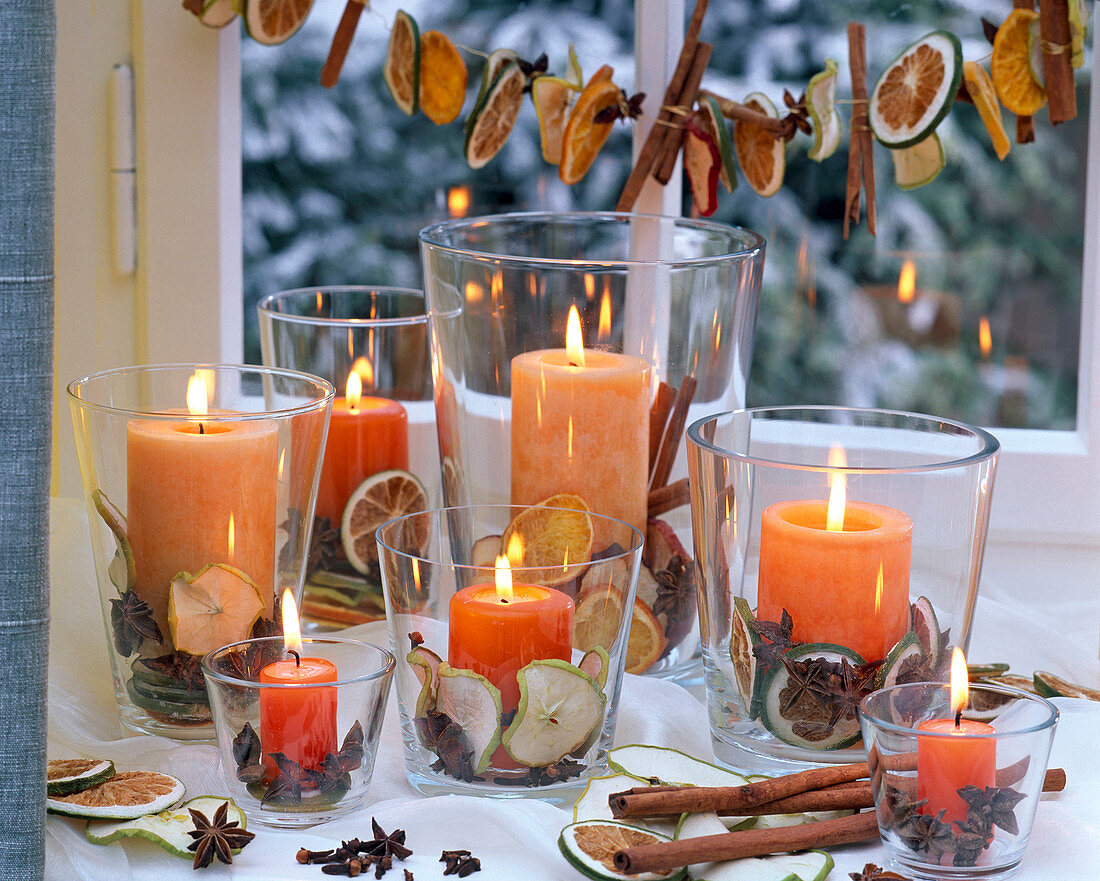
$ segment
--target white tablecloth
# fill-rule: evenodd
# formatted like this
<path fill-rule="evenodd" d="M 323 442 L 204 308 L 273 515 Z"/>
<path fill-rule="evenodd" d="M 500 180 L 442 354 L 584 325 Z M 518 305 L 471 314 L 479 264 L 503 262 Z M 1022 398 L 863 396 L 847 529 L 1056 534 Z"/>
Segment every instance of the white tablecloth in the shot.
<path fill-rule="evenodd" d="M 441 850 L 467 848 L 483 861 L 477 881 L 573 881 L 582 877 L 563 860 L 556 843 L 559 830 L 572 819 L 567 811 L 537 801 L 420 796 L 405 779 L 395 699 L 390 701 L 367 807 L 360 814 L 303 832 L 272 831 L 254 824 L 257 837 L 228 867 L 216 863 L 203 876 L 243 879 L 324 879 L 318 866 L 299 866 L 293 857 L 300 846 L 321 850 L 353 836 L 369 837 L 372 815 L 385 829 L 404 828 L 415 854 L 404 864 L 419 881 L 442 878 Z M 227 793 L 213 745 L 181 745 L 163 738 L 124 736 L 117 722 L 109 674 L 107 641 L 94 580 L 86 523 L 81 505 L 64 500 L 53 505 L 51 531 L 52 601 L 49 756 L 91 755 L 113 759 L 120 768 L 152 768 L 172 773 L 184 780 L 189 795 Z M 1100 705 L 1073 700 L 1057 700 L 1062 715 L 1051 764 L 1066 768 L 1070 783 L 1065 793 L 1043 796 L 1020 881 L 1095 881 L 1099 873 L 1094 845 L 1100 838 L 1100 769 L 1095 758 Z M 1022 671 L 1041 667 L 1063 675 L 1095 676 L 1095 669 L 1068 669 L 1066 658 L 1093 658 L 1096 652 L 1068 645 L 1051 616 L 1036 616 L 996 593 L 981 599 L 971 654 L 975 660 L 1010 660 Z M 194 879 L 191 864 L 139 839 L 104 847 L 86 842 L 83 822 L 51 816 L 47 823 L 47 879 Z M 705 758 L 712 755 L 704 705 L 679 685 L 628 675 L 623 688 L 616 742 L 665 744 Z M 884 864 L 886 854 L 878 843 L 833 849 L 836 866 L 830 878 L 844 880 L 868 861 Z M 385 877 L 401 879 L 400 871 Z"/>

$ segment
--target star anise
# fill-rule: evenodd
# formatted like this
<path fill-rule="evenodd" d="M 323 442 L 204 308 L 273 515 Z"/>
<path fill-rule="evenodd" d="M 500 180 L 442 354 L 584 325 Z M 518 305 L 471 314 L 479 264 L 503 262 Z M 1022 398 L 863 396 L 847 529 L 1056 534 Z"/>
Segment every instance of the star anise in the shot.
<path fill-rule="evenodd" d="M 907 877 L 897 873 L 883 869 L 873 863 L 867 863 L 861 872 L 850 872 L 849 875 L 852 881 L 908 881 Z"/>
<path fill-rule="evenodd" d="M 680 554 L 673 554 L 665 568 L 656 573 L 654 577 L 657 583 L 657 594 L 653 607 L 654 614 L 664 613 L 670 623 L 681 621 L 693 614 L 696 604 L 695 564 L 693 560 L 683 560 Z"/>
<path fill-rule="evenodd" d="M 335 796 L 331 801 L 337 801 L 350 789 L 351 781 L 349 774 L 343 769 L 335 753 L 327 753 L 319 771 L 308 772 L 310 782 L 314 784 L 318 790 L 319 797 L 324 798 Z"/>
<path fill-rule="evenodd" d="M 926 853 L 936 860 L 952 847 L 954 836 L 951 826 L 942 820 L 945 812 L 941 810 L 937 815 L 913 814 L 897 830 L 899 837 L 908 848 L 918 853 Z"/>
<path fill-rule="evenodd" d="M 233 738 L 231 746 L 233 757 L 238 767 L 238 771 L 248 766 L 259 764 L 262 757 L 262 749 L 259 737 L 249 722 L 246 722 L 240 732 Z"/>
<path fill-rule="evenodd" d="M 423 745 L 438 756 L 438 760 L 431 765 L 432 770 L 441 771 L 465 782 L 475 781 L 472 762 L 472 751 L 467 747 L 462 727 L 445 714 L 431 708 L 424 717 L 419 717 L 415 720 Z"/>
<path fill-rule="evenodd" d="M 788 612 L 784 609 L 779 623 L 754 618 L 751 627 L 761 639 L 753 645 L 753 654 L 766 669 L 773 668 L 778 665 L 780 656 L 793 645 L 792 637 L 793 621 Z"/>
<path fill-rule="evenodd" d="M 502 777 L 494 778 L 493 782 L 499 785 L 525 786 L 531 788 L 550 785 L 567 780 L 580 775 L 588 767 L 580 762 L 566 757 L 550 765 L 530 768 L 521 778 L 506 778 Z"/>
<path fill-rule="evenodd" d="M 406 837 L 405 831 L 401 829 L 396 829 L 391 833 L 386 833 L 373 816 L 371 822 L 374 837 L 372 841 L 362 843 L 359 848 L 360 852 L 373 856 L 379 856 L 395 858 L 404 861 L 414 852 L 405 845 Z"/>
<path fill-rule="evenodd" d="M 968 805 L 967 823 L 971 823 L 973 814 L 976 821 L 978 817 L 986 818 L 989 824 L 997 826 L 1014 835 L 1018 834 L 1018 824 L 1015 817 L 1014 808 L 1025 796 L 1022 792 L 1006 787 L 990 787 L 982 788 L 970 785 L 957 790 L 958 794 Z"/>
<path fill-rule="evenodd" d="M 865 696 L 874 690 L 873 681 L 881 662 L 874 662 L 853 666 L 846 657 L 842 659 L 838 669 L 830 670 L 826 676 L 827 700 L 832 707 L 827 725 L 829 732 L 841 719 L 850 720 L 858 718 L 859 704 Z"/>
<path fill-rule="evenodd" d="M 914 800 L 908 792 L 887 783 L 884 796 L 886 806 L 891 815 L 892 825 L 899 826 L 906 824 L 915 811 L 927 803 L 927 799 Z"/>
<path fill-rule="evenodd" d="M 824 710 L 828 710 L 822 699 L 825 689 L 826 672 L 824 666 L 828 662 L 823 659 L 811 657 L 801 661 L 794 660 L 782 655 L 779 659 L 786 670 L 789 683 L 780 691 L 780 714 L 788 718 L 793 709 L 807 699 L 811 700 Z"/>
<path fill-rule="evenodd" d="M 151 607 L 131 588 L 123 593 L 118 599 L 111 598 L 111 618 L 115 648 L 121 656 L 128 657 L 137 650 L 145 639 L 158 643 L 163 642 L 163 637 L 159 627 L 154 618 Z"/>
<path fill-rule="evenodd" d="M 210 865 L 215 857 L 225 864 L 232 864 L 232 851 L 241 849 L 255 837 L 253 833 L 239 827 L 238 821 L 227 822 L 228 800 L 217 809 L 212 820 L 208 820 L 203 813 L 194 809 L 188 809 L 196 828 L 187 832 L 194 841 L 187 848 L 195 852 L 193 864 L 194 869 L 204 868 Z"/>
<path fill-rule="evenodd" d="M 307 557 L 306 576 L 318 570 L 331 570 L 338 558 L 342 547 L 339 526 L 333 526 L 328 517 L 315 517 Z"/>
<path fill-rule="evenodd" d="M 783 97 L 784 103 L 790 112 L 782 121 L 783 125 L 781 133 L 785 141 L 789 142 L 794 136 L 796 131 L 800 131 L 806 134 L 812 134 L 812 127 L 809 121 L 805 101 L 805 92 L 800 98 L 795 99 L 789 90 L 785 89 Z"/>
<path fill-rule="evenodd" d="M 548 57 L 546 53 L 541 53 L 533 62 L 529 62 L 521 58 L 516 58 L 516 63 L 519 68 L 528 79 L 527 89 L 529 90 L 530 86 L 530 82 L 538 77 L 546 74 L 548 69 Z"/>
<path fill-rule="evenodd" d="M 358 769 L 362 764 L 365 752 L 364 747 L 364 732 L 360 722 L 357 719 L 343 741 L 339 750 L 335 756 L 342 771 L 349 772 Z"/>
<path fill-rule="evenodd" d="M 620 119 L 634 119 L 640 117 L 642 113 L 642 106 L 646 93 L 637 93 L 628 98 L 625 92 L 621 92 L 619 101 L 600 110 L 593 118 L 596 123 L 608 124 Z"/>
<path fill-rule="evenodd" d="M 205 680 L 201 667 L 201 659 L 198 655 L 177 651 L 153 658 L 146 658 L 143 662 L 146 667 L 152 671 L 161 674 L 179 684 L 179 686 L 188 690 L 201 692 L 205 691 Z"/>
<path fill-rule="evenodd" d="M 275 763 L 279 772 L 271 782 L 265 791 L 261 799 L 261 805 L 272 799 L 283 797 L 288 797 L 296 803 L 302 801 L 302 784 L 312 785 L 316 783 L 319 775 L 312 771 L 302 768 L 300 764 L 280 752 L 273 752 L 268 754 Z"/>
<path fill-rule="evenodd" d="M 256 621 L 250 633 L 250 639 L 262 639 L 275 636 L 282 636 L 282 631 L 281 626 L 277 624 L 275 619 L 261 616 Z M 278 614 L 278 608 L 276 608 L 274 613 Z"/>

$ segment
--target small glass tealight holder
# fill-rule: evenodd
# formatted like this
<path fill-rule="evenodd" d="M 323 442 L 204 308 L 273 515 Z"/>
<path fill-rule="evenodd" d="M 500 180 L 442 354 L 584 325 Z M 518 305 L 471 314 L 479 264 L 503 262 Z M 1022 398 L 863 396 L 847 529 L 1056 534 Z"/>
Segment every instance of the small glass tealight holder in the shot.
<path fill-rule="evenodd" d="M 881 839 L 894 867 L 916 879 L 1004 879 L 1019 871 L 1042 791 L 1060 786 L 1046 783 L 1048 758 L 1060 713 L 1048 700 L 1004 685 L 971 684 L 968 703 L 957 719 L 951 711 L 950 686 L 936 683 L 910 683 L 877 690 L 861 702 L 860 715 Z"/>
<path fill-rule="evenodd" d="M 240 641 L 206 654 L 202 662 L 224 775 L 231 794 L 252 821 L 271 827 L 303 828 L 341 817 L 361 808 L 371 781 L 395 660 L 388 650 L 353 639 L 330 637 L 305 637 L 298 654 L 285 650 L 283 636 Z"/>

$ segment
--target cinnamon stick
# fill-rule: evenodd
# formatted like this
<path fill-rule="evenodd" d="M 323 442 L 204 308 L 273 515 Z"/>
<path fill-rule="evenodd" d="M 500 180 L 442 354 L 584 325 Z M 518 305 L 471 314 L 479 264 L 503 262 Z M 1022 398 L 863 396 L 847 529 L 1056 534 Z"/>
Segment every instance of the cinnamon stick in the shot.
<path fill-rule="evenodd" d="M 676 105 L 689 107 L 693 105 L 710 58 L 713 47 L 710 43 L 699 42 L 696 47 L 692 62 Z M 662 185 L 667 184 L 671 177 L 685 137 L 685 130 L 681 128 L 670 129 L 663 142 L 654 163 L 654 178 Z"/>
<path fill-rule="evenodd" d="M 1077 114 L 1075 84 L 1071 60 L 1072 55 L 1068 5 L 1067 0 L 1039 0 L 1040 29 L 1049 115 L 1052 124 L 1057 125 L 1074 119 Z"/>
<path fill-rule="evenodd" d="M 685 81 L 693 61 L 700 30 L 709 0 L 697 0 L 673 74 L 665 93 L 657 116 L 648 133 L 616 206 L 616 211 L 631 211 L 644 184 L 654 166 L 654 162 L 666 137 L 671 131 L 668 123 L 672 122 L 673 114 L 665 108 L 678 105 Z"/>
<path fill-rule="evenodd" d="M 866 197 L 867 229 L 873 236 L 876 232 L 875 190 L 871 134 L 868 113 L 868 97 L 866 85 L 865 28 L 859 22 L 848 22 L 849 66 L 852 84 L 853 111 L 849 131 L 849 154 L 843 235 L 846 240 L 849 236 L 850 226 L 858 224 L 860 217 L 860 193 L 862 189 Z"/>
<path fill-rule="evenodd" d="M 631 874 L 662 871 L 696 863 L 733 859 L 809 849 L 824 848 L 876 838 L 879 833 L 875 812 L 865 812 L 814 823 L 778 828 L 758 829 L 663 842 L 624 849 L 614 853 L 614 865 L 619 871 Z"/>
<path fill-rule="evenodd" d="M 658 386 L 654 401 L 651 407 L 649 426 L 649 459 L 648 463 L 649 473 L 652 474 L 653 468 L 659 449 L 661 438 L 665 430 L 675 393 L 672 387 L 662 380 Z"/>
<path fill-rule="evenodd" d="M 783 121 L 776 117 L 771 117 L 703 88 L 698 95 L 712 98 L 717 102 L 724 117 L 731 120 L 741 120 L 778 134 L 783 132 Z"/>
<path fill-rule="evenodd" d="M 1035 130 L 1033 117 L 1029 115 L 1016 117 L 1016 142 L 1021 144 L 1026 143 L 1032 143 L 1035 139 Z M 1013 7 L 1018 9 L 1022 8 L 1033 12 L 1035 5 L 1035 0 L 1013 0 Z"/>
<path fill-rule="evenodd" d="M 649 487 L 651 491 L 667 484 L 679 446 L 686 421 L 689 406 L 694 395 L 697 383 L 693 376 L 684 377 L 674 399 L 671 412 L 650 477 Z"/>
<path fill-rule="evenodd" d="M 690 490 L 688 478 L 682 478 L 674 482 L 649 491 L 647 509 L 649 517 L 656 517 L 690 503 Z"/>
<path fill-rule="evenodd" d="M 348 0 L 339 23 L 335 32 L 328 56 L 321 70 L 320 81 L 325 88 L 332 88 L 337 82 L 364 6 L 363 0 Z"/>

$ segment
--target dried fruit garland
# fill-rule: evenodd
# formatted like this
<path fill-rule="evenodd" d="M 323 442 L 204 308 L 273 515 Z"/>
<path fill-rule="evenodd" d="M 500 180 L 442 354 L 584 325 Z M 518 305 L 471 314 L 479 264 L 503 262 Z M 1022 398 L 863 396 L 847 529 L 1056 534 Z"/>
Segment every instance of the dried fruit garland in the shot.
<path fill-rule="evenodd" d="M 1074 69 L 1082 65 L 1088 15 L 1084 0 L 1038 0 L 1013 0 L 1014 8 L 999 27 L 983 19 L 983 31 L 993 46 L 989 73 L 980 62 L 963 62 L 959 38 L 945 30 L 932 31 L 906 48 L 879 77 L 871 93 L 867 95 L 864 26 L 853 21 L 848 27 L 852 98 L 844 234 L 859 222 L 863 195 L 869 232 L 875 234 L 875 202 L 872 145 L 874 139 L 891 150 L 897 186 L 911 190 L 935 179 L 946 163 L 936 129 L 958 100 L 975 106 L 1000 160 L 1008 154 L 1011 145 L 1001 120 L 1001 106 L 1016 114 L 1016 143 L 1034 141 L 1033 115 L 1046 103 L 1054 126 L 1077 117 Z M 814 140 L 806 155 L 819 163 L 833 154 L 842 140 L 842 122 L 836 107 L 837 62 L 829 58 L 798 100 L 785 91 L 783 116 L 766 96 L 755 91 L 739 103 L 699 88 L 713 48 L 698 38 L 709 0 L 697 0 L 673 77 L 615 209 L 630 210 L 648 176 L 667 184 L 681 151 L 697 213 L 705 217 L 717 210 L 719 182 L 730 192 L 736 185 L 734 156 L 751 188 L 766 197 L 781 189 L 785 171 L 786 146 L 800 131 Z M 464 154 L 472 169 L 486 165 L 507 141 L 528 92 L 538 115 L 542 154 L 567 185 L 581 181 L 606 141 L 616 120 L 642 117 L 643 93 L 630 97 L 612 82 L 612 69 L 605 64 L 585 83 L 572 46 L 565 76 L 549 74 L 545 55 L 529 63 L 508 49 L 488 54 L 478 96 L 465 124 Z M 421 110 L 436 124 L 450 123 L 461 113 L 467 82 L 467 68 L 454 44 L 440 31 L 419 32 L 415 21 L 405 11 L 397 11 L 384 65 L 384 79 L 397 105 L 410 116 Z M 299 30 L 314 0 L 184 0 L 183 5 L 205 24 L 220 28 L 241 13 L 250 36 L 265 44 L 278 44 Z M 325 87 L 335 85 L 363 7 L 370 0 L 348 0 L 320 78 Z M 724 120 L 733 120 L 732 138 Z"/>

